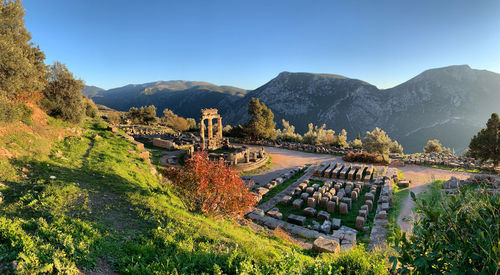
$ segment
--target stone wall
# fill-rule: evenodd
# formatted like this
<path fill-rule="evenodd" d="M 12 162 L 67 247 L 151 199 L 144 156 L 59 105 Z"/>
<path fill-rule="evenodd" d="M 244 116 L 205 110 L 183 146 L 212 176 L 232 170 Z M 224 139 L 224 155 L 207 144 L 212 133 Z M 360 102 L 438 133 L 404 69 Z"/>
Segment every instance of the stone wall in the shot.
<path fill-rule="evenodd" d="M 262 166 L 267 162 L 269 158 L 269 154 L 266 152 L 262 158 L 257 158 L 255 162 L 249 161 L 251 162 L 245 163 L 238 163 L 235 167 L 238 171 L 243 172 L 253 170 L 258 168 Z"/>
<path fill-rule="evenodd" d="M 153 138 L 153 145 L 157 147 L 163 148 L 171 150 L 173 149 L 177 149 L 177 147 L 175 143 L 169 140 L 163 140 L 159 138 L 155 138 L 154 140 Z"/>

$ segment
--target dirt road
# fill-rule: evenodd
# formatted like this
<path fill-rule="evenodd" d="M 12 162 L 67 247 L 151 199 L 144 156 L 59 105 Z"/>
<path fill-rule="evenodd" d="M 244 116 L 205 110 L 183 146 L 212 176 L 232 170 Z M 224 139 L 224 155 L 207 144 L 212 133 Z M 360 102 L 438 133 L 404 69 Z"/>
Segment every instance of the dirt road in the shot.
<path fill-rule="evenodd" d="M 453 176 L 460 179 L 466 179 L 474 173 L 454 171 L 415 165 L 407 165 L 404 167 L 398 167 L 404 174 L 404 178 L 412 180 L 410 191 L 416 194 L 423 192 L 427 189 L 428 185 L 436 180 L 443 179 L 448 180 Z M 403 202 L 403 206 L 399 216 L 398 217 L 397 222 L 400 226 L 401 230 L 407 232 L 411 232 L 412 227 L 411 225 L 414 218 L 414 214 L 412 210 L 415 206 L 415 204 L 411 199 L 410 193 Z"/>

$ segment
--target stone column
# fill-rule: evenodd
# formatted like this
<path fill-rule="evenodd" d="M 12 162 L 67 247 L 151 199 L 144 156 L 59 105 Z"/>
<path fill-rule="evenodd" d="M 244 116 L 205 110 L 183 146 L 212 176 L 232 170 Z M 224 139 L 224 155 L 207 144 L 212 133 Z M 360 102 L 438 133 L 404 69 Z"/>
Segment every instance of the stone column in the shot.
<path fill-rule="evenodd" d="M 222 139 L 222 124 L 221 117 L 218 117 L 217 120 L 217 128 L 218 126 L 217 133 L 217 138 Z"/>
<path fill-rule="evenodd" d="M 213 129 L 212 118 L 209 118 L 208 121 L 208 140 L 211 140 L 213 137 Z"/>
<path fill-rule="evenodd" d="M 205 125 L 203 117 L 200 122 L 200 135 L 201 149 L 204 150 L 205 150 L 205 135 L 204 137 L 205 129 Z"/>

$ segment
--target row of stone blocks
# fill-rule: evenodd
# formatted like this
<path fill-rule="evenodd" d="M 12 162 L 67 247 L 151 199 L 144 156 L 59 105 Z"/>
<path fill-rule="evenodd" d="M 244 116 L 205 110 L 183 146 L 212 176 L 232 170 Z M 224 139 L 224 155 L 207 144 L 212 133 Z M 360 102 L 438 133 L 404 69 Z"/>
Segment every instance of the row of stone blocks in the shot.
<path fill-rule="evenodd" d="M 373 186 L 370 191 L 370 192 L 365 194 L 365 204 L 361 208 L 358 213 L 355 224 L 356 229 L 365 231 L 369 229 L 369 227 L 364 226 L 369 213 L 373 207 L 373 202 L 375 198 L 376 192 L 377 191 L 376 186 Z M 387 213 L 389 209 L 389 197 L 388 188 L 382 188 L 380 197 L 378 201 L 379 205 L 377 209 L 376 218 L 387 219 Z"/>
<path fill-rule="evenodd" d="M 361 165 L 363 166 L 355 165 L 353 166 L 349 164 L 335 163 L 336 164 L 331 164 L 325 167 L 320 167 L 314 172 L 313 176 L 319 177 L 332 178 L 346 179 L 353 180 L 360 180 L 369 181 L 374 170 L 373 165 L 367 166 Z"/>

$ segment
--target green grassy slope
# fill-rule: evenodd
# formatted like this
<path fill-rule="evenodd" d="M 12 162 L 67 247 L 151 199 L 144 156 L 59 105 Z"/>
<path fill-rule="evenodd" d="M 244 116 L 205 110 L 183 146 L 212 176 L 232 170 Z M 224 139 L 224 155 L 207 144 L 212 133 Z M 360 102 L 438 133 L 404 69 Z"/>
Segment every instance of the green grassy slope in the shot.
<path fill-rule="evenodd" d="M 386 265 L 383 255 L 366 252 L 361 248 L 339 256 L 313 254 L 267 232 L 257 233 L 232 221 L 218 221 L 187 211 L 178 197 L 171 192 L 169 185 L 151 172 L 153 167 L 145 160 L 139 156 L 137 147 L 119 134 L 106 131 L 106 125 L 101 121 L 88 120 L 79 128 L 50 118 L 45 126 L 0 127 L 0 190 L 3 199 L 0 205 L 0 273 L 75 273 L 111 269 L 119 273 L 134 274 L 169 273 L 248 273 L 252 274 L 273 273 L 321 273 L 331 270 L 357 271 L 363 273 L 385 273 Z"/>

